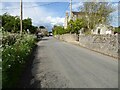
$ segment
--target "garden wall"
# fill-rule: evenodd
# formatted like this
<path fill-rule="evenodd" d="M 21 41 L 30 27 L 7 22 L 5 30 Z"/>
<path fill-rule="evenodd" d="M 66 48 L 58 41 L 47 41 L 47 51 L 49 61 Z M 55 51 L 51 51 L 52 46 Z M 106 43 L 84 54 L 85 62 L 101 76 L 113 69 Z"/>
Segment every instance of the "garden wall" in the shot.
<path fill-rule="evenodd" d="M 120 45 L 117 45 L 120 44 L 120 42 L 119 44 L 118 41 L 118 35 L 80 35 L 79 38 L 79 44 L 84 47 L 88 48 L 92 50 L 94 50 L 102 53 L 105 54 L 115 57 L 118 57 L 118 49 Z"/>
<path fill-rule="evenodd" d="M 108 55 L 115 57 L 118 57 L 118 50 L 119 52 L 118 48 L 120 48 L 120 42 L 117 41 L 120 40 L 120 36 L 119 38 L 118 35 L 79 35 L 79 40 L 77 41 L 79 41 L 79 45 L 95 51 Z M 65 34 L 63 35 L 56 35 L 55 37 L 58 39 L 69 42 L 75 42 L 78 38 L 78 36 L 75 34 Z"/>
<path fill-rule="evenodd" d="M 55 35 L 56 38 L 67 42 L 73 42 L 78 40 L 78 38 L 76 34 L 65 34 L 61 35 Z"/>

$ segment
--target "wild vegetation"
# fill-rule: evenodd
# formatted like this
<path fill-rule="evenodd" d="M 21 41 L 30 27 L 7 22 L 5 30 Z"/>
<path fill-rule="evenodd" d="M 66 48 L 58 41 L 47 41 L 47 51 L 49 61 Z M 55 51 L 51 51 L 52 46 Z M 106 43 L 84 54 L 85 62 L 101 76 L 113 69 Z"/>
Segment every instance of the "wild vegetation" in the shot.
<path fill-rule="evenodd" d="M 36 42 L 36 38 L 34 34 L 36 31 L 36 27 L 32 25 L 32 19 L 28 18 L 23 20 L 23 32 L 21 36 L 19 32 L 20 30 L 20 20 L 18 16 L 12 16 L 6 13 L 2 15 L 1 14 L 0 18 L 2 18 L 2 26 L 0 28 L 2 29 L 1 34 L 2 32 L 2 44 L 0 48 L 0 49 L 2 52 L 2 87 L 5 88 L 11 88 L 16 87 L 18 82 L 19 82 L 20 78 L 21 75 L 25 67 L 25 65 L 28 61 L 28 58 L 30 54 L 32 51 L 33 47 L 34 47 Z M 29 34 L 27 30 L 27 29 L 29 29 Z"/>

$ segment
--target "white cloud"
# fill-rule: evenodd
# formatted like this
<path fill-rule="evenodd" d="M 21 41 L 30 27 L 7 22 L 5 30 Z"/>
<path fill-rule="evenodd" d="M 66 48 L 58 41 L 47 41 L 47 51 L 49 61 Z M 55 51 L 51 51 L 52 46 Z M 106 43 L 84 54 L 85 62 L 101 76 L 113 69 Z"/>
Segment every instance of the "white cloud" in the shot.
<path fill-rule="evenodd" d="M 53 17 L 49 16 L 45 19 L 53 25 L 56 24 L 63 24 L 64 22 L 64 18 L 57 17 Z"/>

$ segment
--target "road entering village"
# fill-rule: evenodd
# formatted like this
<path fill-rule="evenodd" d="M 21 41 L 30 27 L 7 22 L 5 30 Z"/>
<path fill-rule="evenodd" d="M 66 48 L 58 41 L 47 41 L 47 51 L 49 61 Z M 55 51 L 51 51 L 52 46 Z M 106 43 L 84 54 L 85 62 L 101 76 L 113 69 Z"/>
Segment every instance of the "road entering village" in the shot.
<path fill-rule="evenodd" d="M 117 88 L 118 86 L 118 62 L 116 59 L 97 53 L 75 45 L 61 41 L 58 40 L 52 37 L 46 37 L 44 38 L 39 43 L 38 41 L 38 46 L 35 55 L 34 53 L 35 57 L 32 66 L 32 77 L 30 81 L 30 84 L 34 86 L 31 87 L 43 87 L 48 88 L 46 87 L 55 88 L 59 88 L 63 87 L 63 88 L 67 87 L 74 88 Z"/>

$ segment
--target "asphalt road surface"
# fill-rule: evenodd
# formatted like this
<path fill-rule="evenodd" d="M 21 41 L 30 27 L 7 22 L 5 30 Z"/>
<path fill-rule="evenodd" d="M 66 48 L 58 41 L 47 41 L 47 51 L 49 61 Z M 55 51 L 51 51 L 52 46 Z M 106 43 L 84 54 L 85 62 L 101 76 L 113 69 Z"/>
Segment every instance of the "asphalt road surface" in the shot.
<path fill-rule="evenodd" d="M 33 86 L 35 87 L 56 88 L 66 88 L 64 87 L 73 88 L 118 88 L 118 60 L 115 59 L 111 57 L 103 55 L 99 53 L 94 52 L 84 48 L 68 43 L 61 41 L 58 40 L 52 37 L 46 37 L 42 39 L 44 40 L 39 41 L 38 44 L 37 50 L 35 54 L 35 58 L 33 62 L 32 68 L 32 72 L 33 78 L 30 83 L 32 84 L 36 82 L 38 84 Z"/>

